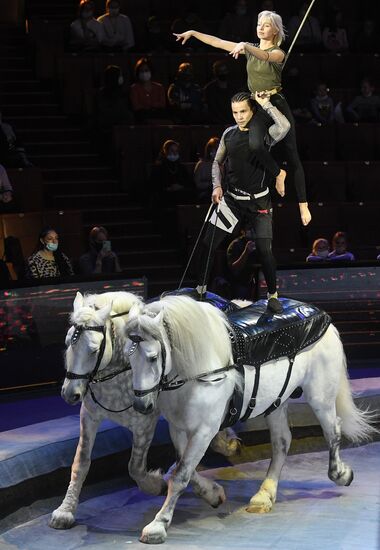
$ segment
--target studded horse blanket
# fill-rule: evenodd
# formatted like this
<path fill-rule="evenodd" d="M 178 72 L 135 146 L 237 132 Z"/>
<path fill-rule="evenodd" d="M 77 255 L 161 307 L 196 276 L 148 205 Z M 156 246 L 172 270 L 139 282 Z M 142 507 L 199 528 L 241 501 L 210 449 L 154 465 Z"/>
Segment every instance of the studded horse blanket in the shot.
<path fill-rule="evenodd" d="M 248 365 L 257 366 L 269 361 L 285 356 L 294 357 L 298 352 L 320 339 L 327 329 L 331 321 L 330 315 L 313 305 L 286 298 L 280 298 L 283 308 L 283 314 L 273 314 L 267 311 L 267 300 L 261 300 L 241 309 L 226 313 L 231 326 L 231 338 L 233 346 L 235 361 Z"/>

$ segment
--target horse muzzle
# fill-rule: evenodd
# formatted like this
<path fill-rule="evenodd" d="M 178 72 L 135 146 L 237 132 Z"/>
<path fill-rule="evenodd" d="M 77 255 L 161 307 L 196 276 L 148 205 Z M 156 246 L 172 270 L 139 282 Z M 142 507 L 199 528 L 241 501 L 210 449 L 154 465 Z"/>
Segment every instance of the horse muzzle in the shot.
<path fill-rule="evenodd" d="M 144 415 L 147 415 L 152 414 L 155 409 L 155 400 L 152 399 L 152 396 L 146 396 L 144 397 L 135 397 L 133 401 L 133 407 L 135 411 L 140 413 Z"/>

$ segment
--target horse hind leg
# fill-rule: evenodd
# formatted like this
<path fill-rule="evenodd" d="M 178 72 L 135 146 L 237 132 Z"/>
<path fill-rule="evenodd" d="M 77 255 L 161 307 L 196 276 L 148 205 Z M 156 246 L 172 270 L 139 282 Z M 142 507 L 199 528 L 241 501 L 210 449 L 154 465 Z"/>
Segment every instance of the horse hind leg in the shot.
<path fill-rule="evenodd" d="M 235 455 L 240 453 L 241 449 L 241 441 L 240 439 L 232 428 L 227 428 L 218 432 L 211 442 L 210 447 L 213 451 L 217 452 L 227 457 Z"/>
<path fill-rule="evenodd" d="M 341 419 L 336 415 L 335 404 L 331 406 L 325 405 L 316 406 L 312 401 L 309 402 L 321 425 L 329 450 L 329 463 L 328 476 L 336 485 L 345 486 L 350 485 L 353 479 L 353 471 L 340 457 L 341 431 Z"/>
<path fill-rule="evenodd" d="M 259 490 L 251 499 L 246 511 L 252 513 L 267 513 L 271 511 L 276 500 L 278 483 L 280 476 L 291 442 L 291 434 L 288 423 L 287 414 L 287 404 L 285 403 L 267 417 L 267 421 L 271 437 L 272 453 L 272 458 L 265 479 L 261 485 Z"/>

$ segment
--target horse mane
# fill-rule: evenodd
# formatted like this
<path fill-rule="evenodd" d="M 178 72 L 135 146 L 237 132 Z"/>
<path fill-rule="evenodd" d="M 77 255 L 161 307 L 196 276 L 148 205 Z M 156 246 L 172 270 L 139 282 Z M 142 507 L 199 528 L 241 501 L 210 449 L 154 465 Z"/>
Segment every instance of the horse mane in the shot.
<path fill-rule="evenodd" d="M 174 367 L 178 375 L 185 378 L 196 376 L 203 373 L 208 373 L 218 368 L 226 366 L 231 363 L 231 345 L 228 330 L 229 325 L 226 317 L 222 312 L 210 304 L 196 301 L 191 298 L 183 296 L 166 296 L 160 300 L 145 306 L 141 314 L 128 322 L 128 331 L 136 327 L 144 334 L 159 340 L 169 342 Z M 158 314 L 162 311 L 163 317 L 163 323 L 155 323 L 153 316 Z"/>
<path fill-rule="evenodd" d="M 70 317 L 71 324 L 85 325 L 91 323 L 98 326 L 104 322 L 96 312 L 112 302 L 112 313 L 128 313 L 132 307 L 136 304 L 142 305 L 142 299 L 138 296 L 129 292 L 118 291 L 116 292 L 108 292 L 100 294 L 88 294 L 84 296 L 83 307 L 76 311 L 73 311 Z"/>

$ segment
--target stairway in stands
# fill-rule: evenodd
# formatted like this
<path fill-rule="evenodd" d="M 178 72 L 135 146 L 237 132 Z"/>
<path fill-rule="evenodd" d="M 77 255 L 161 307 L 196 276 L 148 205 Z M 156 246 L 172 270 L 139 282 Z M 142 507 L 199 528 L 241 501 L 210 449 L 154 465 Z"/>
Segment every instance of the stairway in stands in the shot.
<path fill-rule="evenodd" d="M 143 205 L 134 203 L 126 193 L 120 192 L 118 179 L 112 168 L 100 160 L 92 148 L 89 137 L 79 124 L 62 115 L 59 103 L 49 86 L 40 82 L 34 77 L 32 56 L 28 53 L 28 40 L 23 29 L 3 25 L 0 30 L 0 63 L 1 85 L 0 104 L 4 119 L 14 127 L 19 138 L 24 143 L 29 160 L 42 171 L 45 207 L 59 209 L 80 209 L 83 214 L 83 233 L 84 239 L 93 225 L 104 225 L 109 230 L 114 249 L 119 253 L 122 267 L 128 277 L 147 276 L 150 296 L 176 286 L 181 274 L 180 255 L 174 242 L 167 246 L 167 240 L 158 231 Z"/>

